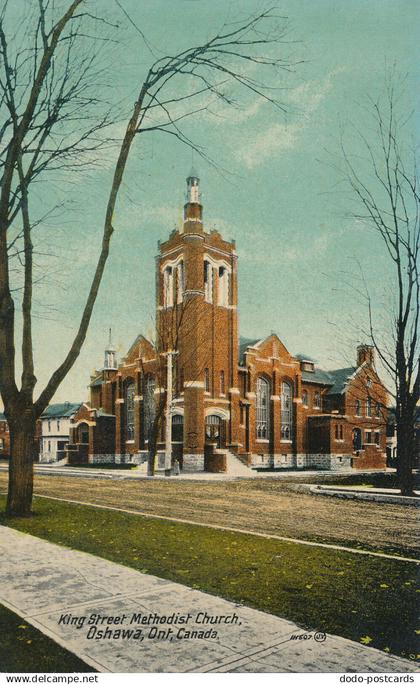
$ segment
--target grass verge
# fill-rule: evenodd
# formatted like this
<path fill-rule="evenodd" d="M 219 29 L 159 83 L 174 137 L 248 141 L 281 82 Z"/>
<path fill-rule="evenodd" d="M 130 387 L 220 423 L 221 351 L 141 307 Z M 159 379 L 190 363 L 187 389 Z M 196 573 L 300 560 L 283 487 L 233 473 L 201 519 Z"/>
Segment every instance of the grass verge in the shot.
<path fill-rule="evenodd" d="M 55 501 L 36 499 L 33 518 L 9 519 L 0 514 L 0 523 L 65 546 L 91 553 L 146 573 L 152 574 L 295 621 L 303 627 L 332 633 L 411 659 L 415 659 L 418 638 L 417 607 L 420 589 L 416 585 L 418 566 L 411 563 L 292 543 L 161 520 Z"/>
<path fill-rule="evenodd" d="M 96 672 L 92 668 L 68 651 L 57 644 L 10 610 L 0 604 L 0 670 L 5 673 L 22 672 L 70 672 Z"/>

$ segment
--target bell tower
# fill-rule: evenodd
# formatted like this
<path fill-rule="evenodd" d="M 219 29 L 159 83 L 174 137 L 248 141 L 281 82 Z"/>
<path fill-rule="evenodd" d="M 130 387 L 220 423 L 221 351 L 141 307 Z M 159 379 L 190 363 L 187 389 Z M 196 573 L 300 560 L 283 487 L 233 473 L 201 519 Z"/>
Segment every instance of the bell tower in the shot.
<path fill-rule="evenodd" d="M 156 278 L 157 290 L 157 339 L 162 352 L 175 352 L 174 357 L 174 405 L 178 413 L 182 410 L 184 431 L 183 456 L 184 470 L 203 470 L 207 423 L 214 425 L 217 418 L 221 424 L 219 435 L 220 448 L 232 448 L 232 435 L 238 433 L 234 426 L 237 419 L 239 394 L 238 387 L 237 273 L 237 258 L 234 241 L 225 241 L 217 230 L 207 232 L 204 227 L 199 175 L 193 169 L 188 176 L 182 228 L 172 233 L 167 241 L 159 244 Z"/>

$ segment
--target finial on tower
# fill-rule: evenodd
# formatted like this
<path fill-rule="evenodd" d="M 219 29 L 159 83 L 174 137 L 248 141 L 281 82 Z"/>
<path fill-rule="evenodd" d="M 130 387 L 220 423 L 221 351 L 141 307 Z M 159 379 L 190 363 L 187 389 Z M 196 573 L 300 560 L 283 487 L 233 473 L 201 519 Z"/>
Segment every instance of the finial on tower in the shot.
<path fill-rule="evenodd" d="M 117 370 L 116 351 L 112 343 L 112 331 L 109 327 L 109 337 L 108 344 L 105 350 L 104 369 L 109 370 Z"/>
<path fill-rule="evenodd" d="M 195 169 L 192 166 L 190 173 L 186 179 L 187 185 L 186 202 L 184 206 L 184 232 L 191 232 L 185 229 L 188 222 L 197 222 L 201 223 L 202 219 L 202 210 L 200 186 L 199 187 L 200 179 Z"/>

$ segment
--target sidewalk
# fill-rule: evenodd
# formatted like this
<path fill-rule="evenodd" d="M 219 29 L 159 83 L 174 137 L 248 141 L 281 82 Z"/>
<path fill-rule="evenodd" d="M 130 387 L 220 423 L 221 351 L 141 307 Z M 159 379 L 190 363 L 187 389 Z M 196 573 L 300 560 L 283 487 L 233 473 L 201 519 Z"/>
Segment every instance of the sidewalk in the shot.
<path fill-rule="evenodd" d="M 417 671 L 415 664 L 337 636 L 317 634 L 300 629 L 296 624 L 156 577 L 143 574 L 134 570 L 85 553 L 65 548 L 2 526 L 0 530 L 1 581 L 0 586 L 0 602 L 100 672 L 385 672 L 400 673 Z M 206 633 L 206 638 L 199 638 L 202 632 Z"/>

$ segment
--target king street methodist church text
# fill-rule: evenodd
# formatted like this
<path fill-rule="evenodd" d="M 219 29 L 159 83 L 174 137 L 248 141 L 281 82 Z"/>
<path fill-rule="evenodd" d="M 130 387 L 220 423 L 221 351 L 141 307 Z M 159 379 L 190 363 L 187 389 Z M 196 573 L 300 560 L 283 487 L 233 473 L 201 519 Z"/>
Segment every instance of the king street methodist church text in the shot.
<path fill-rule="evenodd" d="M 143 641 L 144 638 L 162 640 L 185 639 L 215 639 L 219 636 L 213 625 L 241 625 L 241 621 L 236 613 L 217 615 L 210 614 L 205 611 L 200 611 L 194 616 L 190 613 L 174 612 L 168 615 L 161 615 L 157 613 L 138 613 L 115 615 L 103 615 L 95 613 L 79 616 L 68 613 L 62 613 L 58 620 L 58 625 L 75 627 L 77 629 L 87 628 L 86 638 L 98 640 L 113 639 L 136 640 Z"/>

